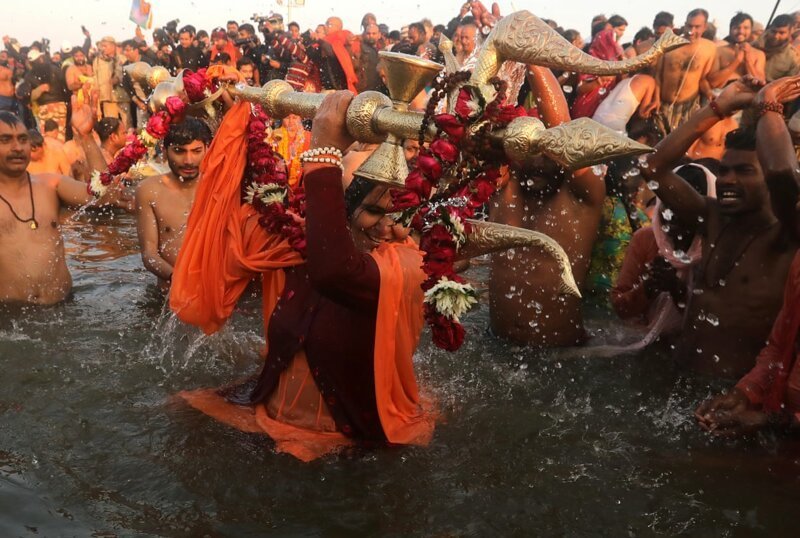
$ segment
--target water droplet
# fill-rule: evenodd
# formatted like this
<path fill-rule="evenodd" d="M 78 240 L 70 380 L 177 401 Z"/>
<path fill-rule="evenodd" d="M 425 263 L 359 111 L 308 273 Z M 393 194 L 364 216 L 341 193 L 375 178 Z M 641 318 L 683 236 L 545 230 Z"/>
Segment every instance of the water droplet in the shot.
<path fill-rule="evenodd" d="M 598 90 L 598 94 L 601 95 L 605 95 L 607 92 L 607 88 L 603 87 L 602 87 Z"/>
<path fill-rule="evenodd" d="M 569 85 L 564 85 L 566 86 L 562 86 L 563 92 L 566 94 L 572 93 L 573 89 L 573 87 Z"/>
<path fill-rule="evenodd" d="M 650 190 L 654 191 L 658 189 L 659 188 L 659 184 L 658 182 L 654 180 L 651 180 L 647 182 L 647 186 Z"/>
<path fill-rule="evenodd" d="M 533 328 L 538 326 L 538 322 L 534 320 L 532 320 L 528 323 L 529 325 L 529 326 Z"/>
<path fill-rule="evenodd" d="M 699 223 L 700 223 L 704 222 L 704 218 L 701 216 L 700 215 L 697 219 Z"/>
<path fill-rule="evenodd" d="M 706 321 L 710 324 L 715 327 L 719 326 L 719 320 L 714 314 L 710 314 L 706 316 Z"/>
<path fill-rule="evenodd" d="M 667 225 L 665 224 L 661 226 L 662 231 L 666 233 L 667 233 L 670 231 L 670 227 Z"/>
<path fill-rule="evenodd" d="M 699 355 L 700 354 L 703 352 L 702 348 L 697 348 L 696 351 Z"/>
<path fill-rule="evenodd" d="M 719 285 L 720 287 L 724 287 L 726 285 L 726 281 L 723 279 L 719 279 Z"/>
<path fill-rule="evenodd" d="M 667 208 L 662 211 L 662 217 L 667 221 L 671 221 L 674 215 L 672 211 L 668 208 Z"/>
<path fill-rule="evenodd" d="M 605 171 L 605 167 L 602 165 L 596 165 L 592 166 L 592 171 L 594 175 L 604 175 Z"/>
<path fill-rule="evenodd" d="M 720 360 L 720 358 L 717 354 L 713 355 L 713 359 L 715 363 L 718 363 Z"/>

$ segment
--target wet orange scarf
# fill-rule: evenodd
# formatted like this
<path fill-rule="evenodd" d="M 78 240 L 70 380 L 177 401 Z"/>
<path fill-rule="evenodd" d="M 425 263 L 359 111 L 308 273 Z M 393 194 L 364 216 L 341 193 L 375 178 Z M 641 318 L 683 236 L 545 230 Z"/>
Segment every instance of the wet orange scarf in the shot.
<path fill-rule="evenodd" d="M 261 273 L 264 287 L 263 307 L 265 327 L 284 286 L 284 273 L 280 269 L 304 263 L 298 253 L 283 239 L 267 233 L 258 223 L 258 214 L 247 204 L 241 203 L 240 182 L 246 163 L 246 130 L 250 109 L 248 103 L 239 103 L 228 112 L 203 163 L 203 176 L 188 223 L 184 242 L 176 262 L 169 305 L 182 321 L 201 327 L 208 334 L 217 331 L 229 317 L 249 281 Z M 423 324 L 421 283 L 424 279 L 421 252 L 410 238 L 403 243 L 383 244 L 371 253 L 380 270 L 380 287 L 376 326 L 374 361 L 376 398 L 382 426 L 389 443 L 424 445 L 431 441 L 434 425 L 433 406 L 429 399 L 420 396 L 413 369 L 412 359 Z M 339 432 L 319 432 L 297 428 L 271 419 L 263 406 L 245 407 L 230 404 L 211 389 L 180 393 L 190 404 L 213 417 L 244 431 L 266 433 L 275 439 L 277 448 L 307 462 L 353 442 Z"/>

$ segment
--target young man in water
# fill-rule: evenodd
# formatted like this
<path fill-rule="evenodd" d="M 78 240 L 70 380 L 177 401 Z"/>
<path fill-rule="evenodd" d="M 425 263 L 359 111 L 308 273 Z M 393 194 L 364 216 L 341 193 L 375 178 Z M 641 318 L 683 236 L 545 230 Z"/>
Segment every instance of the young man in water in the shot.
<path fill-rule="evenodd" d="M 553 161 L 542 156 L 535 167 L 521 172 L 511 179 L 493 201 L 490 218 L 496 222 L 531 229 L 547 234 L 562 246 L 568 255 L 576 282 L 582 286 L 588 271 L 592 248 L 596 239 L 605 192 L 604 182 L 590 167 L 570 172 L 564 170 Z M 573 346 L 583 343 L 586 337 L 582 318 L 580 297 L 560 295 L 561 280 L 556 261 L 541 249 L 519 249 L 513 254 L 493 256 L 490 286 L 491 330 L 499 336 L 538 346 Z M 548 69 L 532 66 L 529 82 L 536 97 L 541 99 L 538 106 L 541 118 L 549 128 L 570 120 L 567 104 L 556 79 Z"/>
<path fill-rule="evenodd" d="M 794 173 L 796 162 L 791 142 L 780 144 L 781 139 L 760 127 L 765 115 L 774 115 L 782 100 L 800 94 L 800 77 L 782 80 L 779 93 L 770 85 L 759 93 L 761 116 L 757 137 L 754 130 L 737 130 L 728 134 L 716 184 L 717 200 L 703 197 L 672 171 L 695 140 L 721 120 L 753 103 L 759 85 L 750 79 L 732 82 L 711 105 L 701 109 L 658 145 L 643 170 L 644 177 L 659 184 L 656 194 L 674 211 L 674 221 L 703 237 L 702 262 L 693 279 L 693 291 L 687 299 L 685 320 L 677 359 L 698 373 L 737 378 L 752 368 L 754 359 L 766 340 L 781 303 L 783 287 L 790 264 L 797 248 L 794 212 L 797 195 Z"/>
<path fill-rule="evenodd" d="M 30 174 L 27 169 L 31 159 L 31 139 L 27 129 L 18 117 L 7 112 L 0 112 L 0 276 L 0 303 L 54 304 L 65 299 L 71 290 L 72 282 L 65 260 L 64 242 L 59 225 L 59 212 L 62 206 L 81 206 L 93 202 L 94 198 L 88 193 L 86 184 L 66 176 L 52 173 Z M 88 104 L 78 108 L 73 101 L 72 127 L 75 137 L 80 140 L 91 166 L 97 170 L 105 169 L 102 156 L 92 137 L 93 113 Z M 123 203 L 118 191 L 109 188 L 109 193 L 97 203 Z"/>
<path fill-rule="evenodd" d="M 137 229 L 140 243 L 142 260 L 146 268 L 158 277 L 161 289 L 168 289 L 174 266 L 183 240 L 185 228 L 194 200 L 200 177 L 200 166 L 212 136 L 207 125 L 195 118 L 188 118 L 181 123 L 171 125 L 168 133 L 163 142 L 170 171 L 166 174 L 147 178 L 138 185 L 136 192 Z"/>

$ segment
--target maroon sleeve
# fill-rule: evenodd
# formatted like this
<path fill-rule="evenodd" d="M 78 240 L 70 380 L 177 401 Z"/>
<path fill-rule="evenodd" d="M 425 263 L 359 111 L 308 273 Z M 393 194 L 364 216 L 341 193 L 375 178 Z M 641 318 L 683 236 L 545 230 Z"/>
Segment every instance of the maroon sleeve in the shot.
<path fill-rule="evenodd" d="M 341 171 L 338 167 L 332 166 L 318 169 L 304 175 L 306 203 L 307 268 L 312 285 L 319 293 L 347 306 L 373 311 L 377 306 L 380 287 L 379 269 L 375 261 L 368 253 L 359 251 L 355 246 L 347 225 Z"/>
<path fill-rule="evenodd" d="M 622 266 L 619 273 L 618 279 L 611 291 L 610 296 L 611 303 L 618 316 L 623 319 L 645 316 L 652 300 L 647 297 L 641 277 L 646 272 L 646 264 L 652 262 L 657 252 L 655 241 L 649 228 L 641 228 L 635 232 L 627 249 Z"/>

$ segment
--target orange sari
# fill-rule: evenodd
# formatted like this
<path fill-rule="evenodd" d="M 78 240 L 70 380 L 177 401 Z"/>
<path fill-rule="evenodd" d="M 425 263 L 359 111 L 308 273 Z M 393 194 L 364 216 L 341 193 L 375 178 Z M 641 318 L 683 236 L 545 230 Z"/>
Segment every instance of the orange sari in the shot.
<path fill-rule="evenodd" d="M 261 274 L 264 291 L 263 306 L 265 328 L 284 286 L 284 269 L 304 262 L 284 239 L 268 234 L 258 223 L 258 215 L 250 205 L 241 203 L 240 182 L 246 163 L 246 129 L 249 112 L 249 104 L 239 103 L 228 112 L 203 163 L 203 176 L 187 226 L 186 236 L 175 267 L 169 305 L 182 321 L 201 327 L 208 334 L 217 331 L 229 317 L 249 281 Z M 420 396 L 413 369 L 412 359 L 423 324 L 421 283 L 424 277 L 421 252 L 410 238 L 403 243 L 386 243 L 370 252 L 380 271 L 380 287 L 375 330 L 374 378 L 378 412 L 386 438 L 390 443 L 424 445 L 430 441 L 435 424 L 432 401 Z M 352 444 L 354 440 L 337 431 L 314 429 L 276 420 L 270 415 L 268 407 L 281 405 L 274 395 L 267 404 L 240 406 L 229 403 L 212 388 L 179 393 L 188 403 L 205 413 L 242 431 L 266 433 L 275 440 L 278 452 L 286 452 L 306 462 Z M 327 424 L 329 413 L 320 400 L 318 423 Z M 305 359 L 303 349 L 294 357 L 293 366 L 303 366 Z M 281 384 L 289 384 L 288 375 L 289 367 L 282 375 Z"/>

